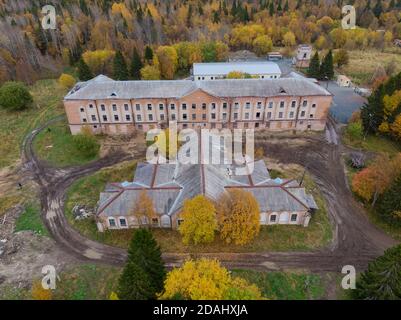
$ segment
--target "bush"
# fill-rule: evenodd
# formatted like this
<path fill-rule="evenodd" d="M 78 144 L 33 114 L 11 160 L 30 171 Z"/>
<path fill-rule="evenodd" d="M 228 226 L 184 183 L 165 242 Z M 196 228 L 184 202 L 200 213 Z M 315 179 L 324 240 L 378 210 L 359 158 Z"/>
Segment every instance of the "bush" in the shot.
<path fill-rule="evenodd" d="M 76 81 L 71 75 L 62 73 L 58 81 L 60 85 L 68 89 L 72 88 L 75 85 Z"/>
<path fill-rule="evenodd" d="M 27 87 L 23 83 L 19 82 L 6 82 L 0 89 L 0 107 L 12 111 L 23 110 L 32 105 L 33 99 Z"/>
<path fill-rule="evenodd" d="M 346 126 L 346 131 L 350 139 L 351 138 L 353 140 L 358 140 L 362 138 L 363 134 L 362 123 L 361 121 L 359 121 L 355 122 L 349 123 L 347 127 Z"/>
<path fill-rule="evenodd" d="M 83 153 L 86 157 L 91 158 L 96 156 L 99 150 L 100 146 L 93 135 L 86 132 L 83 132 L 73 137 L 73 140 L 76 147 L 79 151 Z"/>

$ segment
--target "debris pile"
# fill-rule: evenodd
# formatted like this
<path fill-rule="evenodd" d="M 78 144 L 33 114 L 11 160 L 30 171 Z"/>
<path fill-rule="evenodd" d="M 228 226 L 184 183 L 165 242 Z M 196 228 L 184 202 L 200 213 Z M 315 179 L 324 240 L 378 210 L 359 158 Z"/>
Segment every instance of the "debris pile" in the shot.
<path fill-rule="evenodd" d="M 81 205 L 75 205 L 72 211 L 75 220 L 83 220 L 91 217 L 94 215 L 94 211 L 93 209 L 88 207 L 89 206 Z"/>

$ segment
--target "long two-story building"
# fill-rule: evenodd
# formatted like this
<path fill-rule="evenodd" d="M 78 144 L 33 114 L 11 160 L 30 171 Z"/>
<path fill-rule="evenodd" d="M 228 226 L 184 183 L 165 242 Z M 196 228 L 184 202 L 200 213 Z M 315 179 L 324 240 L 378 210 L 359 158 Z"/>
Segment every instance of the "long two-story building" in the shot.
<path fill-rule="evenodd" d="M 87 126 L 95 133 L 118 134 L 128 134 L 136 130 L 147 130 L 151 128 L 166 128 L 172 120 L 177 124 L 179 129 L 188 128 L 263 128 L 271 130 L 324 130 L 332 98 L 331 93 L 317 84 L 306 79 L 284 78 L 271 80 L 247 79 L 231 79 L 204 81 L 176 80 L 156 81 L 115 81 L 102 75 L 88 81 L 79 83 L 64 97 L 64 104 L 72 134 L 80 133 L 82 127 Z"/>

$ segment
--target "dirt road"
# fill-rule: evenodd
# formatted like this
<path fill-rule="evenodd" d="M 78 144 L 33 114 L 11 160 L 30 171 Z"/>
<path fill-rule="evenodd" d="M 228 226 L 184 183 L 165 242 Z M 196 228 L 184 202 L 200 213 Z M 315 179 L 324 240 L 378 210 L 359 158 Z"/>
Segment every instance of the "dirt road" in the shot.
<path fill-rule="evenodd" d="M 305 252 L 289 252 L 281 253 L 273 252 L 251 253 L 231 253 L 201 254 L 197 256 L 213 257 L 218 259 L 229 268 L 248 268 L 258 270 L 272 270 L 305 269 L 315 272 L 341 271 L 342 267 L 349 264 L 355 266 L 359 271 L 366 268 L 368 262 L 396 243 L 395 241 L 369 223 L 361 207 L 353 198 L 347 186 L 343 163 L 341 157 L 342 147 L 336 131 L 335 122 L 329 121 L 326 134 L 305 138 L 310 142 L 299 146 L 288 142 L 288 136 L 284 142 L 276 138 L 268 140 L 257 140 L 257 146 L 262 146 L 268 155 L 284 163 L 295 163 L 306 166 L 320 188 L 326 200 L 334 231 L 334 239 L 328 247 L 320 250 Z M 36 135 L 47 126 L 45 125 L 27 136 L 24 145 L 24 157 L 25 165 L 32 173 L 41 190 L 42 215 L 45 223 L 55 241 L 67 252 L 81 259 L 89 261 L 117 265 L 121 265 L 126 257 L 126 251 L 121 249 L 102 244 L 85 238 L 70 226 L 64 215 L 64 204 L 66 191 L 73 182 L 102 168 L 127 160 L 133 157 L 122 153 L 116 153 L 84 166 L 64 169 L 59 169 L 50 167 L 38 160 L 33 151 L 32 143 Z M 164 254 L 167 267 L 181 264 L 190 255 L 180 254 Z"/>

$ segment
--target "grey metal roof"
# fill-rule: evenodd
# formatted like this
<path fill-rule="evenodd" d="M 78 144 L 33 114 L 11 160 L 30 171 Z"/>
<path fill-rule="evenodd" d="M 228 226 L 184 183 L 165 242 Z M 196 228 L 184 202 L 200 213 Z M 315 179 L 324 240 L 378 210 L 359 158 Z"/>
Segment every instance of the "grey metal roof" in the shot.
<path fill-rule="evenodd" d="M 98 76 L 96 81 L 96 78 L 84 83 L 79 83 L 65 96 L 64 100 L 79 100 L 116 99 L 169 98 L 180 98 L 200 89 L 212 95 L 220 97 L 259 97 L 288 96 L 319 96 L 324 95 L 329 96 L 332 94 L 322 87 L 306 79 L 300 79 L 290 78 L 259 80 L 260 79 L 228 79 L 204 81 L 178 80 L 136 81 L 115 81 Z"/>
<path fill-rule="evenodd" d="M 281 71 L 279 67 L 276 63 L 268 61 L 255 61 L 249 62 L 226 62 L 204 63 L 193 63 L 193 76 L 215 76 L 226 75 L 233 71 L 239 71 L 243 73 L 247 73 L 252 75 L 256 75 L 271 74 L 281 75 Z"/>

